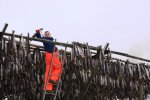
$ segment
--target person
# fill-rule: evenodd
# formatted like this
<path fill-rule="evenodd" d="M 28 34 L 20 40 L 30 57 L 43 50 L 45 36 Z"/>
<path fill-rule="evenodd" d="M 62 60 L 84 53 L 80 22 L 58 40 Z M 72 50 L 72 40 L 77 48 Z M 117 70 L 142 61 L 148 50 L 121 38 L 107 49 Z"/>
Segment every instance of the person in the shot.
<path fill-rule="evenodd" d="M 61 70 L 61 68 L 62 68 L 57 52 L 58 54 L 57 49 L 53 43 L 49 43 L 43 42 L 45 53 L 45 60 L 46 66 L 44 76 L 44 87 L 43 89 L 47 91 L 52 91 L 53 89 L 53 84 L 58 83 L 59 78 Z M 42 36 L 41 29 L 39 29 L 35 31 L 37 32 L 31 37 L 34 37 L 48 40 L 52 41 L 54 40 L 52 36 L 51 38 L 51 33 L 49 31 L 45 31 L 44 36 Z M 52 57 L 52 52 L 53 54 L 52 66 L 51 69 L 50 69 L 50 65 Z M 50 70 L 50 75 L 49 80 L 48 77 L 48 71 Z M 48 79 L 48 83 L 46 87 L 46 83 L 47 79 Z M 54 50 L 54 54 L 53 52 Z"/>

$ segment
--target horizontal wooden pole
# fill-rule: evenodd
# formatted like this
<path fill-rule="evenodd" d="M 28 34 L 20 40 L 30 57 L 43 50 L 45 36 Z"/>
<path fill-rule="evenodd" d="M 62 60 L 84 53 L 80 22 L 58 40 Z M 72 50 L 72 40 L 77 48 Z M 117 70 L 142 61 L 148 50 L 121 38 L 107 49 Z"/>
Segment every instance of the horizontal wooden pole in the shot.
<path fill-rule="evenodd" d="M 117 58 L 112 58 L 112 60 L 115 60 L 120 61 L 126 63 L 124 62 L 128 62 L 126 61 L 128 60 L 124 61 L 126 60 L 122 60 Z M 135 63 L 128 61 L 129 62 L 128 63 L 133 65 L 137 65 L 137 63 Z"/>
<path fill-rule="evenodd" d="M 41 50 L 39 51 L 44 51 L 44 47 L 42 46 L 30 43 L 30 49 L 32 49 L 39 48 Z M 16 43 L 19 43 L 20 41 L 15 40 Z M 5 38 L 7 42 L 8 40 L 9 42 L 9 39 Z"/>
<path fill-rule="evenodd" d="M 124 53 L 113 51 L 110 52 L 113 54 L 119 55 L 127 57 L 132 58 L 143 61 L 150 62 L 150 60 L 139 57 L 134 56 Z"/>
<path fill-rule="evenodd" d="M 8 24 L 6 23 L 3 28 L 2 31 L 4 34 L 8 26 Z"/>
<path fill-rule="evenodd" d="M 53 41 L 42 39 L 37 38 L 29 37 L 29 40 L 32 40 L 42 42 L 53 43 L 53 44 L 66 47 L 66 46 L 71 48 L 74 46 L 71 44 L 65 43 Z M 115 51 L 111 51 L 112 54 L 120 55 L 123 56 L 135 59 L 143 61 L 150 62 L 150 60 L 139 57 L 133 56 L 128 54 Z M 99 48 L 98 47 L 90 46 L 89 46 L 91 50 L 98 50 Z M 12 36 L 13 35 L 9 33 L 5 33 L 1 32 L 0 33 L 1 34 L 8 36 Z M 20 38 L 21 38 L 21 35 L 16 35 L 15 33 L 15 37 Z M 87 47 L 85 46 L 87 45 L 83 44 L 80 43 L 82 47 Z M 23 38 L 27 39 L 28 37 L 27 36 L 23 36 Z"/>
<path fill-rule="evenodd" d="M 72 47 L 72 45 L 70 44 L 57 42 L 56 41 L 52 41 L 44 39 L 35 38 L 29 37 L 29 41 L 30 40 L 39 41 L 40 42 L 53 43 L 53 44 L 66 47 L 67 46 L 68 47 Z M 12 36 L 12 34 L 8 33 L 4 33 L 0 32 L 0 34 L 2 34 L 8 36 Z M 16 35 L 15 33 L 15 37 L 20 38 L 21 38 L 21 35 Z M 24 39 L 27 39 L 28 37 L 27 36 L 23 36 Z"/>

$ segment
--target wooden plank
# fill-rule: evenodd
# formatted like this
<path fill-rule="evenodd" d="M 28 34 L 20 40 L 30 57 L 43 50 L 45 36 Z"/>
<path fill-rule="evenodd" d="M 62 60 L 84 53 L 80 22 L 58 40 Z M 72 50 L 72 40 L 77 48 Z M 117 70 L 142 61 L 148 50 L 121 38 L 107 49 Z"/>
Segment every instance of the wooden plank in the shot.
<path fill-rule="evenodd" d="M 53 41 L 42 39 L 29 37 L 29 41 L 30 40 L 39 41 L 40 42 L 53 43 L 53 44 L 66 47 L 67 45 L 67 47 L 71 47 L 72 49 L 72 46 L 73 45 L 64 43 Z M 13 35 L 9 33 L 4 33 L 4 35 L 9 36 Z M 20 38 L 21 38 L 21 35 L 16 35 L 15 33 L 15 37 Z M 23 36 L 24 39 L 27 39 L 28 37 L 27 36 Z M 1 31 L 0 34 L 2 33 Z"/>
<path fill-rule="evenodd" d="M 139 89 L 139 100 L 144 100 L 144 91 L 143 82 L 140 82 Z"/>
<path fill-rule="evenodd" d="M 115 51 L 111 51 L 111 53 L 123 56 L 135 59 L 143 61 L 150 62 L 150 60 L 139 57 L 133 56 L 128 54 Z"/>
<path fill-rule="evenodd" d="M 72 48 L 73 46 L 74 45 L 60 42 L 53 41 L 42 39 L 30 37 L 29 38 L 29 40 L 32 40 L 42 42 L 53 43 L 53 44 L 66 47 L 66 46 Z M 150 60 L 139 57 L 133 56 L 128 54 L 115 51 L 111 51 L 112 54 L 120 55 L 123 56 L 135 59 L 143 61 L 150 62 Z M 91 50 L 98 50 L 98 47 L 90 46 L 89 46 Z M 11 36 L 11 34 L 9 33 L 3 33 L 3 36 L 4 35 Z M 87 47 L 85 46 L 87 45 L 83 44 L 80 43 L 82 47 Z M 15 35 L 15 37 L 19 38 L 22 36 L 18 35 Z M 23 38 L 26 38 L 24 39 L 28 38 L 27 36 L 23 36 Z M 2 33 L 3 32 L 0 32 L 1 35 Z M 110 52 L 110 50 L 107 51 Z"/>
<path fill-rule="evenodd" d="M 1 33 L 0 34 L 0 40 L 1 40 L 3 36 L 3 32 L 4 34 L 8 26 L 8 24 L 6 23 L 3 28 Z"/>
<path fill-rule="evenodd" d="M 6 30 L 8 26 L 8 25 L 6 22 L 2 30 L 2 31 L 4 34 Z"/>

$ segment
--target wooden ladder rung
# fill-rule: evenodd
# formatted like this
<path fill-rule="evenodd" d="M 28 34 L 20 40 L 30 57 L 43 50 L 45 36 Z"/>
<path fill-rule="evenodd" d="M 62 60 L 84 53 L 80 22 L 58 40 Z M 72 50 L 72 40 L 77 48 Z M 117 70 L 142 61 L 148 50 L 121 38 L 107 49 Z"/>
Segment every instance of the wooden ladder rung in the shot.
<path fill-rule="evenodd" d="M 51 74 L 49 75 L 60 76 L 59 74 L 58 74 Z"/>
<path fill-rule="evenodd" d="M 62 64 L 53 64 L 53 66 L 62 66 Z"/>

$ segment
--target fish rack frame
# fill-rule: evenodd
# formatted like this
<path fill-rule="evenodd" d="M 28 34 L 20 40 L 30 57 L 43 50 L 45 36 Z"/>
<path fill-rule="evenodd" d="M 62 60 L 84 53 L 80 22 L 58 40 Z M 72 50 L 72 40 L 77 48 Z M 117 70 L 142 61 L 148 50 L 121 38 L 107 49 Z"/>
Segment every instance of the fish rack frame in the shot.
<path fill-rule="evenodd" d="M 53 44 L 65 47 L 68 47 L 72 48 L 74 46 L 72 44 L 64 43 L 60 42 L 52 41 L 42 39 L 32 38 L 34 37 L 30 37 L 29 36 L 29 40 L 39 41 L 37 42 L 42 42 L 53 43 Z M 150 62 L 150 60 L 148 59 L 143 58 L 134 56 L 132 55 L 128 55 L 130 54 L 120 52 L 107 50 L 107 52 L 112 52 L 110 53 L 122 56 L 127 57 L 138 60 L 145 61 L 146 62 Z M 8 26 L 8 24 L 5 24 L 4 27 L 0 33 L 0 37 L 4 36 L 3 35 L 9 36 L 13 35 L 11 33 L 7 33 L 5 32 Z M 90 46 L 89 46 L 91 50 L 98 50 L 98 47 Z M 15 37 L 20 38 L 21 38 L 21 35 L 15 35 Z M 31 45 L 33 46 L 43 48 L 42 46 L 35 45 Z M 86 45 L 84 44 L 80 44 L 84 47 L 86 47 Z M 27 36 L 23 36 L 24 39 L 28 38 Z"/>
<path fill-rule="evenodd" d="M 150 63 L 150 60 L 148 59 L 143 58 L 135 56 L 120 52 L 116 51 L 109 50 L 108 48 L 107 48 L 109 44 L 107 44 L 105 49 L 104 50 L 106 53 L 107 51 L 107 55 L 109 53 L 118 55 L 134 59 L 139 60 Z M 29 40 L 41 42 L 52 43 L 59 46 L 73 48 L 73 45 L 71 44 L 59 42 L 46 40 L 42 39 L 36 38 L 31 37 L 23 36 L 24 39 L 27 39 L 28 37 Z M 12 36 L 12 34 L 10 33 L 6 33 L 6 30 L 8 26 L 8 24 L 6 23 L 3 28 L 1 32 L 0 33 L 0 40 L 1 40 L 3 36 Z M 140 88 L 140 92 L 139 90 L 140 97 L 139 95 L 139 100 L 143 100 L 143 87 L 141 83 Z M 31 46 L 40 48 L 41 52 L 43 49 L 42 50 L 43 46 L 36 45 L 34 44 L 30 44 Z M 99 47 L 89 46 L 90 48 L 90 50 L 95 50 L 95 51 L 99 49 Z M 14 34 L 15 37 L 20 38 L 21 38 L 21 35 Z M 86 49 L 86 45 L 85 44 L 81 44 L 80 42 L 80 44 L 83 48 L 85 47 Z M 126 61 L 119 59 L 120 61 L 125 62 L 126 62 Z M 117 58 L 113 58 L 111 59 L 118 60 Z M 129 63 L 133 64 L 137 64 L 135 63 L 129 62 Z M 82 94 L 86 94 L 86 90 L 85 92 Z M 14 31 L 11 33 L 15 33 L 15 31 Z M 81 96 L 83 98 L 84 96 L 85 95 Z M 93 72 L 91 73 L 94 73 L 94 69 Z M 131 98 L 130 98 L 128 99 L 133 99 Z M 88 83 L 90 83 L 89 81 Z M 88 84 L 86 85 L 88 86 Z M 88 89 L 88 87 L 86 88 Z"/>

